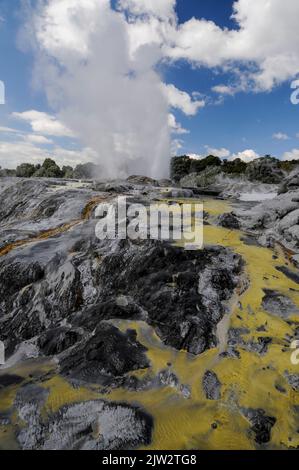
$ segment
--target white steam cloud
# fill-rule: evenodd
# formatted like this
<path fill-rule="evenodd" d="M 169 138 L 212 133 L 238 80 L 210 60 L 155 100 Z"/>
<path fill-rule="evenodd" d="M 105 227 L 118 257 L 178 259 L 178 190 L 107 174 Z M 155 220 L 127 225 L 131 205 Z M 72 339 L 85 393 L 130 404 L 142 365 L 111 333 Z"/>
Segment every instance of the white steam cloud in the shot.
<path fill-rule="evenodd" d="M 143 45 L 131 56 L 127 21 L 123 13 L 112 10 L 109 0 L 41 0 L 30 11 L 30 18 L 26 31 L 30 33 L 31 41 L 36 57 L 35 80 L 41 83 L 45 90 L 50 104 L 56 111 L 62 122 L 87 146 L 96 151 L 98 163 L 102 169 L 101 176 L 110 177 L 123 176 L 140 173 L 152 176 L 167 176 L 169 169 L 170 147 L 170 134 L 168 122 L 168 103 L 162 88 L 162 81 L 155 69 L 156 64 L 160 59 L 160 48 L 155 44 Z"/>

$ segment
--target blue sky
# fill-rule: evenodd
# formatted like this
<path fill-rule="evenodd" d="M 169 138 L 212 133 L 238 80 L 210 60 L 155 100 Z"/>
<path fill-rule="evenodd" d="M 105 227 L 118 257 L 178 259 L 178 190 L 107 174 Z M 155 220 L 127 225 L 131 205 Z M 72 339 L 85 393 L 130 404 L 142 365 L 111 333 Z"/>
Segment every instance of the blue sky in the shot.
<path fill-rule="evenodd" d="M 299 69 L 298 55 L 294 58 L 294 49 L 299 49 L 298 44 L 293 44 L 299 36 L 293 36 L 289 46 L 293 50 L 284 49 L 270 40 L 265 51 L 258 52 L 261 30 L 251 31 L 252 25 L 249 17 L 259 11 L 262 16 L 266 0 L 237 0 L 241 19 L 236 21 L 231 18 L 234 2 L 229 0 L 160 0 L 167 8 L 166 13 L 144 10 L 140 17 L 136 9 L 136 0 L 121 0 L 120 15 L 125 11 L 131 13 L 135 23 L 144 22 L 144 32 L 150 22 L 159 19 L 159 25 L 165 23 L 171 30 L 168 38 L 159 39 L 159 46 L 165 56 L 154 65 L 154 69 L 159 71 L 161 81 L 187 93 L 191 102 L 204 101 L 196 112 L 187 112 L 183 105 L 172 106 L 170 102 L 169 112 L 184 131 L 171 134 L 176 153 L 204 155 L 215 149 L 232 159 L 241 152 L 249 150 L 259 157 L 268 153 L 283 159 L 290 151 L 295 158 L 299 158 L 299 108 L 290 102 L 291 82 L 296 79 Z M 83 141 L 73 128 L 71 120 L 62 121 L 67 112 L 53 107 L 46 84 L 36 88 L 37 78 L 34 71 L 38 61 L 35 48 L 29 45 L 28 35 L 20 35 L 25 23 L 25 18 L 21 0 L 0 0 L 0 78 L 6 85 L 6 103 L 0 106 L 0 166 L 13 167 L 32 153 L 32 160 L 36 161 L 52 153 L 61 164 L 70 163 L 74 164 L 92 158 L 99 149 L 92 146 L 95 139 Z M 269 27 L 275 31 L 276 22 L 281 22 L 278 27 L 290 29 L 293 15 L 298 17 L 298 1 L 286 0 L 287 12 L 283 19 L 277 0 L 272 0 L 273 7 L 270 11 Z M 242 49 L 236 36 L 229 44 L 231 31 L 238 32 L 241 26 L 257 37 L 257 44 L 250 44 Z M 190 40 L 194 50 L 187 54 L 181 46 Z M 221 85 L 232 91 L 221 93 L 212 89 Z M 218 53 L 220 45 L 228 38 L 227 50 Z M 10 157 L 14 149 L 12 144 L 16 144 L 15 151 L 20 151 L 20 156 Z M 215 25 L 212 31 L 206 31 L 209 20 Z M 24 114 L 29 111 L 40 112 L 44 115 Z M 204 33 L 196 48 L 197 35 Z M 280 61 L 286 72 L 278 71 Z M 191 18 L 197 19 L 191 31 Z M 235 60 L 235 48 L 241 51 Z M 263 71 L 263 77 L 259 78 L 258 71 Z M 52 132 L 51 120 L 56 122 Z M 215 46 L 208 48 L 215 39 Z M 292 68 L 287 62 L 292 59 Z M 269 35 L 265 24 L 265 34 Z M 254 3 L 257 10 L 252 10 Z M 58 0 L 48 0 L 53 3 Z M 75 0 L 60 0 L 64 2 Z M 247 61 L 243 62 L 243 55 Z"/>

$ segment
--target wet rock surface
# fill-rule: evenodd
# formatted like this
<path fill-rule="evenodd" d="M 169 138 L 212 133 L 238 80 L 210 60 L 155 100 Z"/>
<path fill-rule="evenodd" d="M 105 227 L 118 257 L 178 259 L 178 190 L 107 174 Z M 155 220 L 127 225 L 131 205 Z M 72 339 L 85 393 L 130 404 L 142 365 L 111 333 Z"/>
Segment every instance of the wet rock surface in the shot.
<path fill-rule="evenodd" d="M 222 218 L 218 206 L 213 214 L 206 212 L 207 230 L 220 236 L 217 246 L 207 246 L 201 251 L 188 251 L 165 242 L 120 240 L 98 240 L 95 235 L 96 220 L 94 214 L 97 201 L 114 201 L 117 196 L 126 194 L 133 201 L 148 204 L 161 198 L 194 196 L 193 190 L 181 188 L 157 188 L 155 182 L 138 176 L 127 180 L 76 187 L 60 186 L 54 181 L 17 181 L 18 191 L 4 181 L 0 187 L 5 196 L 5 203 L 12 198 L 11 209 L 18 214 L 15 221 L 8 208 L 2 210 L 3 246 L 24 238 L 33 242 L 15 246 L 0 256 L 0 332 L 6 348 L 7 370 L 0 370 L 0 392 L 8 393 L 7 407 L 0 414 L 0 423 L 13 432 L 21 449 L 129 449 L 151 444 L 156 419 L 168 416 L 163 424 L 174 439 L 188 440 L 188 445 L 194 445 L 194 435 L 200 436 L 200 446 L 207 446 L 207 429 L 215 435 L 222 431 L 225 446 L 247 443 L 248 447 L 280 446 L 272 428 L 282 420 L 282 412 L 267 405 L 268 396 L 287 401 L 289 394 L 298 393 L 298 378 L 294 370 L 285 365 L 281 372 L 278 368 L 289 355 L 288 344 L 295 336 L 295 324 L 290 319 L 296 311 L 293 283 L 297 272 L 286 258 L 272 258 L 270 274 L 256 250 L 278 234 L 283 240 L 296 218 L 297 196 L 282 195 L 276 200 L 258 205 L 243 204 L 241 212 L 228 205 Z M 254 298 L 241 298 L 251 279 L 245 282 L 249 252 L 257 254 L 253 271 L 263 289 L 254 290 Z M 236 238 L 235 251 L 221 246 L 231 234 Z M 271 319 L 284 325 L 281 339 L 271 325 Z M 283 293 L 276 289 L 275 278 L 287 280 Z M 39 235 L 54 227 L 63 228 L 43 237 Z M 184 431 L 177 433 L 176 411 Z M 250 227 L 250 233 L 239 236 L 239 228 Z M 279 231 L 277 227 L 283 220 L 287 229 Z M 230 425 L 227 444 L 225 431 L 226 422 Z M 187 421 L 192 416 L 192 435 Z M 295 246 L 294 229 L 290 245 Z M 71 220 L 77 223 L 63 229 Z M 145 409 L 137 407 L 135 403 L 143 403 Z M 233 327 L 229 316 L 233 311 Z M 20 187 L 25 194 L 23 202 Z M 287 288 L 289 281 L 293 291 Z"/>
<path fill-rule="evenodd" d="M 5 343 L 7 363 L 13 365 L 28 359 L 53 360 L 61 377 L 67 380 L 71 387 L 96 386 L 109 390 L 121 387 L 131 390 L 140 390 L 152 387 L 172 388 L 185 399 L 191 398 L 191 390 L 188 384 L 181 383 L 171 369 L 162 369 L 156 376 L 140 379 L 132 374 L 136 371 L 146 371 L 150 366 L 147 350 L 139 341 L 135 329 L 129 328 L 122 330 L 113 324 L 114 321 L 142 321 L 151 326 L 165 346 L 197 355 L 217 345 L 217 325 L 229 310 L 229 303 L 238 285 L 243 272 L 243 263 L 240 256 L 223 247 L 208 247 L 198 251 L 188 251 L 161 241 L 99 240 L 95 235 L 96 220 L 93 215 L 97 202 L 129 192 L 133 201 L 149 202 L 153 195 L 157 198 L 160 193 L 153 189 L 157 182 L 134 176 L 130 181 L 71 188 L 67 184 L 56 187 L 56 181 L 22 180 L 2 188 L 3 205 L 0 216 L 0 225 L 10 236 L 2 240 L 5 251 L 0 252 L 0 323 L 1 339 Z M 59 411 L 44 417 L 42 411 L 49 392 L 38 384 L 32 375 L 29 384 L 22 386 L 23 378 L 12 374 L 0 374 L 0 388 L 20 385 L 14 404 L 20 419 L 25 425 L 16 436 L 22 449 L 116 449 L 136 447 L 151 442 L 152 419 L 141 410 L 128 405 L 96 400 L 63 406 Z M 140 184 L 151 189 L 149 193 L 140 190 Z M 51 379 L 46 373 L 42 380 Z M 53 233 L 52 227 L 61 228 Z"/>

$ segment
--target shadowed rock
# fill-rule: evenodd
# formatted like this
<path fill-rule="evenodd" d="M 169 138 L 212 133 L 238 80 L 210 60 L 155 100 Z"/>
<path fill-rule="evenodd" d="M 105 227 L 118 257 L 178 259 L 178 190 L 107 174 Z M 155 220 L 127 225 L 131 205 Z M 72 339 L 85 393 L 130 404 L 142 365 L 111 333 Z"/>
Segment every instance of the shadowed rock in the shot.
<path fill-rule="evenodd" d="M 108 377 L 121 377 L 128 372 L 149 367 L 149 362 L 145 353 L 148 350 L 136 340 L 136 331 L 128 330 L 125 334 L 121 332 L 115 327 L 106 323 L 100 323 L 93 334 L 79 342 L 61 357 L 60 362 L 61 373 L 70 377 L 93 383 L 107 383 Z"/>
<path fill-rule="evenodd" d="M 232 212 L 230 213 L 222 214 L 218 219 L 217 221 L 218 225 L 224 227 L 224 228 L 235 229 L 240 229 L 240 223 L 236 215 Z"/>
<path fill-rule="evenodd" d="M 276 418 L 271 416 L 267 416 L 265 411 L 261 409 L 257 409 L 243 408 L 242 412 L 252 425 L 251 429 L 255 436 L 255 441 L 259 444 L 265 444 L 271 441 L 271 431 L 276 422 Z"/>

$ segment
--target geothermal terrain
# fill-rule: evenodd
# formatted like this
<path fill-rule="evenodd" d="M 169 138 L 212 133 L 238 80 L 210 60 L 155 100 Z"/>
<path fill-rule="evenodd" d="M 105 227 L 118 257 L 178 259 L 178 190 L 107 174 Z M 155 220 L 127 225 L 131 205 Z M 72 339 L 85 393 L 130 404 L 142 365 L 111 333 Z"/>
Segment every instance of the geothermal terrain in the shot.
<path fill-rule="evenodd" d="M 113 182 L 63 180 L 43 178 L 0 178 L 0 339 L 5 344 L 6 362 L 0 369 L 0 449 L 290 449 L 299 447 L 299 365 L 293 365 L 291 344 L 299 335 L 299 170 L 282 171 L 264 160 L 255 163 L 250 175 L 227 175 L 212 166 L 199 173 L 173 168 L 172 181 L 156 181 L 142 176 Z M 99 240 L 95 235 L 96 207 L 103 202 L 114 204 L 118 195 L 126 195 L 128 202 L 141 202 L 147 206 L 152 202 L 204 202 L 204 246 L 202 250 L 187 251 L 180 244 L 149 240 Z"/>

